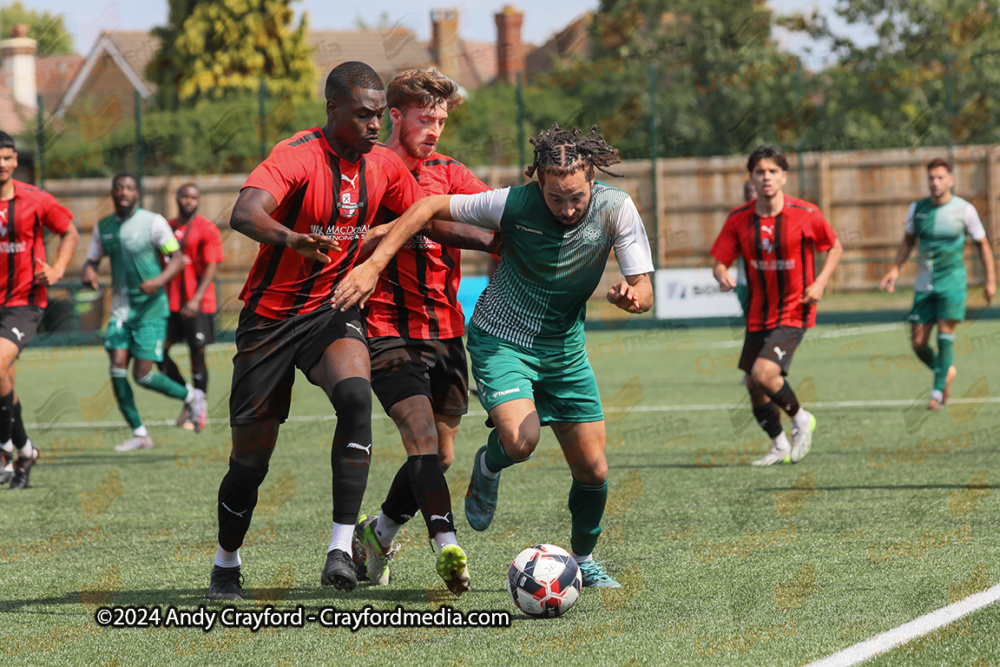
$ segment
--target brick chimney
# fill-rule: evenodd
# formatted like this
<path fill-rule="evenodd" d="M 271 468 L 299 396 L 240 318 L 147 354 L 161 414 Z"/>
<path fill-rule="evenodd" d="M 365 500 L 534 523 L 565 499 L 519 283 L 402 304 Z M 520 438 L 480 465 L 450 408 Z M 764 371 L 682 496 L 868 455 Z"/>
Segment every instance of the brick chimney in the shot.
<path fill-rule="evenodd" d="M 15 101 L 25 107 L 32 109 L 37 109 L 36 55 L 37 51 L 37 41 L 28 37 L 28 25 L 18 23 L 11 32 L 11 37 L 0 42 L 0 56 L 3 60 L 2 73 L 0 77 L 0 86 L 11 93 Z"/>
<path fill-rule="evenodd" d="M 524 15 L 513 6 L 507 5 L 499 13 L 495 14 L 495 20 L 497 27 L 497 54 L 498 78 L 512 84 L 516 83 L 517 74 L 525 71 L 525 50 L 521 35 L 521 31 Z"/>
<path fill-rule="evenodd" d="M 431 45 L 431 55 L 438 70 L 443 74 L 453 79 L 459 74 L 461 53 L 461 46 L 458 29 L 459 17 L 458 9 L 453 8 L 449 9 L 431 10 L 432 34 Z"/>

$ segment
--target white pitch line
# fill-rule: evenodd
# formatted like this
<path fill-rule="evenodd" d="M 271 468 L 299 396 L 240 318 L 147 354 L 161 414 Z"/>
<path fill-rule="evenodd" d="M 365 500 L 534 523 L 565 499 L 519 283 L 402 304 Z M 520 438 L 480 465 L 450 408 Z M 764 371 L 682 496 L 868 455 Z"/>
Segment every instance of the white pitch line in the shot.
<path fill-rule="evenodd" d="M 608 407 L 603 410 L 607 413 L 637 412 L 642 413 L 696 411 L 726 411 L 742 407 L 742 404 L 727 404 L 655 405 L 639 405 L 632 407 Z M 819 401 L 810 403 L 810 407 L 823 408 L 866 407 L 903 407 L 918 404 L 913 400 L 895 399 L 887 400 Z M 78 428 L 126 428 L 126 423 L 117 421 L 82 422 L 61 422 L 50 424 L 28 423 L 26 427 L 33 430 L 47 430 Z M 332 414 L 289 416 L 286 422 L 336 421 L 336 416 Z M 1000 396 L 985 398 L 957 398 L 949 400 L 949 404 L 993 404 L 1000 403 Z M 176 423 L 172 420 L 145 421 L 146 425 L 163 426 L 170 426 Z M 465 417 L 486 417 L 486 411 L 469 411 Z M 228 423 L 228 418 L 207 419 L 208 424 Z M 385 414 L 372 414 L 373 419 L 389 419 Z"/>
<path fill-rule="evenodd" d="M 847 667 L 858 664 L 931 632 L 995 602 L 1000 599 L 1000 583 L 983 592 L 971 595 L 959 601 L 930 613 L 817 661 L 810 663 L 806 667 Z"/>

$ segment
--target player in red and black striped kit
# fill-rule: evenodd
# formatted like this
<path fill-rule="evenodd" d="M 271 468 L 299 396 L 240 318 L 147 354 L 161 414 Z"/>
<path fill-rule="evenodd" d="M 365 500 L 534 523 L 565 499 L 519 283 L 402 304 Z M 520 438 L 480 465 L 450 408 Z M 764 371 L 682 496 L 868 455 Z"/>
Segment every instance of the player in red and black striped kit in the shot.
<path fill-rule="evenodd" d="M 246 534 L 281 423 L 287 419 L 296 367 L 327 394 L 338 416 L 331 451 L 333 487 L 333 531 L 320 583 L 350 592 L 357 584 L 351 552 L 351 541 L 367 481 L 372 449 L 370 364 L 364 325 L 358 308 L 339 310 L 330 305 L 334 288 L 354 265 L 376 210 L 381 205 L 400 215 L 423 193 L 396 153 L 376 144 L 386 103 L 383 83 L 372 67 L 353 60 L 333 68 L 326 81 L 327 125 L 301 132 L 277 145 L 266 160 L 251 173 L 234 207 L 231 226 L 262 244 L 240 296 L 244 303 L 237 328 L 230 408 L 233 448 L 227 473 L 220 486 L 218 499 L 219 543 L 208 595 L 209 599 L 242 600 L 239 548 Z"/>
<path fill-rule="evenodd" d="M 403 524 L 421 511 L 437 557 L 436 568 L 450 590 L 459 595 L 470 589 L 466 556 L 457 543 L 449 491 L 444 474 L 454 459 L 453 446 L 461 418 L 468 410 L 468 367 L 463 340 L 465 319 L 457 295 L 461 275 L 459 247 L 495 252 L 499 236 L 490 231 L 449 222 L 435 222 L 409 240 L 387 265 L 368 304 L 368 330 L 374 392 L 400 431 L 408 458 L 396 474 L 379 515 L 362 518 L 355 535 L 358 559 L 364 549 L 369 581 L 380 586 L 389 583 L 388 562 L 394 554 L 393 540 Z M 398 74 L 387 87 L 387 102 L 393 130 L 386 143 L 406 164 L 427 194 L 475 194 L 489 189 L 462 164 L 435 151 L 450 111 L 461 102 L 456 83 L 435 71 L 411 70 Z M 386 224 L 373 232 L 373 238 L 391 226 Z"/>
<path fill-rule="evenodd" d="M 50 194 L 13 178 L 18 161 L 13 137 L 0 131 L 0 483 L 10 482 L 10 489 L 23 489 L 27 487 L 31 466 L 38 457 L 38 451 L 27 436 L 22 417 L 22 407 L 15 392 L 15 363 L 20 351 L 33 339 L 47 303 L 47 287 L 57 282 L 63 275 L 79 240 L 79 235 L 72 223 L 72 214 Z M 47 264 L 44 229 L 60 236 L 56 260 L 52 265 Z M 15 447 L 18 453 L 17 462 L 12 460 Z"/>
<path fill-rule="evenodd" d="M 207 394 L 208 372 L 205 356 L 205 346 L 215 342 L 214 319 L 216 308 L 215 280 L 218 264 L 225 259 L 220 232 L 214 223 L 197 213 L 201 193 L 194 183 L 186 183 L 178 188 L 176 195 L 179 212 L 178 217 L 169 223 L 180 246 L 184 261 L 180 273 L 168 282 L 166 288 L 170 309 L 163 359 L 159 364 L 160 371 L 182 386 L 187 384 L 177 365 L 169 356 L 169 349 L 178 341 L 185 341 L 189 347 L 193 388 Z M 176 424 L 200 432 L 204 429 L 206 412 L 202 409 L 196 417 L 186 403 Z"/>
<path fill-rule="evenodd" d="M 785 380 L 795 351 L 808 328 L 815 326 L 816 307 L 843 253 L 841 242 L 816 205 L 784 194 L 782 189 L 787 180 L 788 161 L 778 146 L 761 146 L 750 155 L 748 165 L 750 180 L 757 193 L 757 199 L 731 211 L 710 251 L 716 260 L 714 274 L 723 292 L 735 289 L 736 282 L 726 269 L 738 257 L 743 257 L 750 297 L 747 319 L 747 334 L 738 367 L 747 374 L 747 383 L 755 418 L 772 440 L 772 449 L 753 465 L 769 465 L 781 462 L 797 463 L 809 450 L 816 419 L 800 406 L 794 392 Z M 792 444 L 787 441 L 776 405 L 786 412 L 792 420 Z M 829 252 L 819 276 L 815 274 L 814 251 Z"/>

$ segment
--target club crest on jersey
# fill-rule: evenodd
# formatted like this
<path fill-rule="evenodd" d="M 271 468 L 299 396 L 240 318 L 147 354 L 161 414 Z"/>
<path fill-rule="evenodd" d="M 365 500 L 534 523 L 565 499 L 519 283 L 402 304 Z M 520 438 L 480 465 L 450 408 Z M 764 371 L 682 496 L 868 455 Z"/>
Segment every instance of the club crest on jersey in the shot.
<path fill-rule="evenodd" d="M 5 220 L 4 222 L 0 222 L 0 236 L 5 237 L 7 236 L 8 231 L 8 227 Z"/>
<path fill-rule="evenodd" d="M 596 244 L 602 242 L 603 238 L 603 231 L 601 227 L 596 225 L 591 225 L 583 229 L 584 241 L 589 244 Z"/>
<path fill-rule="evenodd" d="M 774 239 L 763 238 L 760 243 L 759 246 L 762 251 L 769 254 L 774 253 L 775 248 Z"/>
<path fill-rule="evenodd" d="M 358 200 L 356 192 L 343 192 L 341 195 L 341 201 L 338 208 L 342 217 L 349 218 L 356 217 L 359 207 Z"/>

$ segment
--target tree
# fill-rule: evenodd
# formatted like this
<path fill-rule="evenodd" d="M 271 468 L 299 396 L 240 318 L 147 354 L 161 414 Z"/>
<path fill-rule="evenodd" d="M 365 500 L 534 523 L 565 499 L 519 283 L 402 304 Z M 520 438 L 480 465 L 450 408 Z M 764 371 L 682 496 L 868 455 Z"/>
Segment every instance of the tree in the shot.
<path fill-rule="evenodd" d="M 168 25 L 154 29 L 154 34 L 161 39 L 160 49 L 147 68 L 147 77 L 158 85 L 159 102 L 168 107 L 204 99 L 220 99 L 235 94 L 257 91 L 262 80 L 270 97 L 292 96 L 298 99 L 307 99 L 315 95 L 317 76 L 306 38 L 308 17 L 305 13 L 297 27 L 292 27 L 293 11 L 289 6 L 292 0 L 171 0 Z"/>
<path fill-rule="evenodd" d="M 9 37 L 11 29 L 18 24 L 27 24 L 29 28 L 28 36 L 38 42 L 37 56 L 65 55 L 74 53 L 73 39 L 63 24 L 63 16 L 58 14 L 51 14 L 47 11 L 43 13 L 27 9 L 19 1 L 0 9 L 0 26 L 3 32 L 3 39 Z"/>

